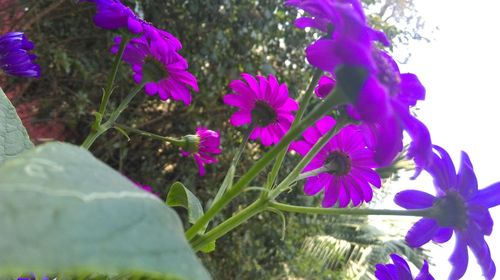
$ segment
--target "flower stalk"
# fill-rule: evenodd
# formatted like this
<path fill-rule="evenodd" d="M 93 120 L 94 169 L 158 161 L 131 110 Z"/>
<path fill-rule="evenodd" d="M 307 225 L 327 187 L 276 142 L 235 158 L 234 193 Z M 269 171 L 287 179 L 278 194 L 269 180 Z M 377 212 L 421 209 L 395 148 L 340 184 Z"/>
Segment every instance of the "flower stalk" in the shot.
<path fill-rule="evenodd" d="M 345 97 L 341 91 L 338 88 L 320 104 L 315 108 L 301 121 L 296 126 L 291 128 L 283 137 L 279 143 L 271 149 L 259 160 L 223 195 L 221 199 L 214 203 L 202 217 L 186 231 L 185 235 L 188 241 L 193 239 L 200 230 L 218 213 L 247 187 L 250 183 L 279 153 L 287 148 L 289 144 L 311 125 L 320 118 L 330 112 L 334 107 L 345 103 L 346 101 Z"/>
<path fill-rule="evenodd" d="M 305 93 L 300 100 L 299 109 L 296 114 L 293 122 L 291 126 L 293 128 L 297 123 L 301 121 L 306 109 L 309 104 L 314 88 L 318 82 L 319 79 L 323 71 L 316 69 L 314 73 L 310 83 Z M 274 186 L 274 183 L 276 179 L 281 168 L 282 164 L 287 152 L 288 147 L 282 151 L 278 156 L 275 161 L 271 171 L 268 176 L 267 181 L 266 188 L 271 190 Z"/>

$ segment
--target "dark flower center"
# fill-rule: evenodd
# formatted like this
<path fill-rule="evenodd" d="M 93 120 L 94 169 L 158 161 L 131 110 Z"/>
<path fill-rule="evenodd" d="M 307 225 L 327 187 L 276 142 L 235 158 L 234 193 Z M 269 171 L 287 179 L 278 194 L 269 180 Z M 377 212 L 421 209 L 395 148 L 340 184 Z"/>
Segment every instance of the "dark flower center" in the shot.
<path fill-rule="evenodd" d="M 373 56 L 374 59 L 377 66 L 377 78 L 388 90 L 390 95 L 393 96 L 397 95 L 399 92 L 399 86 L 401 81 L 399 72 L 383 53 L 379 50 L 375 50 Z"/>
<path fill-rule="evenodd" d="M 255 102 L 255 105 L 252 111 L 252 119 L 254 123 L 255 124 L 261 127 L 264 127 L 276 122 L 277 120 L 277 115 L 275 111 L 269 104 L 264 101 L 260 100 L 259 100 Z"/>
<path fill-rule="evenodd" d="M 456 191 L 448 191 L 445 196 L 441 197 L 435 202 L 433 207 L 437 210 L 437 217 L 438 224 L 444 227 L 451 227 L 461 229 L 465 229 L 467 225 L 468 217 L 467 212 L 467 208 L 463 199 Z"/>
<path fill-rule="evenodd" d="M 341 176 L 348 174 L 351 170 L 352 166 L 352 162 L 350 156 L 347 154 L 341 151 L 332 151 L 328 156 L 325 162 L 325 167 L 329 170 L 332 175 Z"/>
<path fill-rule="evenodd" d="M 153 57 L 149 56 L 147 56 L 144 61 L 143 68 L 143 72 L 144 76 L 146 79 L 146 81 L 158 81 L 169 77 L 169 72 L 165 69 L 164 65 Z"/>

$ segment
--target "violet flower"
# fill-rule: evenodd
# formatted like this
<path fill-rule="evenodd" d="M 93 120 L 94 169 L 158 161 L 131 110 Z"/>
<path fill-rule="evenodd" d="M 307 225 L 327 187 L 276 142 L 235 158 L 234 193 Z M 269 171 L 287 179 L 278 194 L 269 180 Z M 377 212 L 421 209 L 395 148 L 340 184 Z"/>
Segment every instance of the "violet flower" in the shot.
<path fill-rule="evenodd" d="M 304 187 L 305 194 L 310 195 L 315 195 L 324 189 L 324 197 L 322 203 L 322 207 L 332 207 L 339 201 L 338 207 L 345 207 L 352 201 L 353 206 L 359 206 L 363 200 L 368 202 L 372 200 L 373 194 L 371 186 L 381 187 L 381 180 L 379 176 L 373 169 L 376 165 L 373 156 L 373 151 L 366 147 L 363 136 L 357 126 L 353 125 L 348 125 L 340 130 L 319 152 L 304 169 L 303 172 L 307 172 L 319 169 L 320 173 L 315 176 L 307 178 Z M 321 119 L 313 126 L 305 130 L 302 136 L 304 140 L 296 141 L 291 144 L 290 149 L 294 150 L 304 157 L 316 142 L 326 133 L 335 126 L 335 121 L 331 116 L 326 116 Z"/>
<path fill-rule="evenodd" d="M 424 263 L 418 275 L 414 279 L 409 266 L 407 262 L 403 258 L 396 254 L 391 254 L 390 256 L 394 264 L 377 264 L 376 266 L 375 277 L 379 280 L 434 280 L 434 278 L 429 272 L 429 267 L 427 261 L 424 260 Z"/>
<path fill-rule="evenodd" d="M 327 75 L 323 75 L 319 80 L 317 85 L 314 91 L 317 97 L 321 98 L 322 99 L 329 95 L 332 91 L 336 84 L 336 80 Z"/>
<path fill-rule="evenodd" d="M 453 268 L 449 279 L 459 279 L 464 275 L 468 264 L 468 252 L 467 247 L 469 247 L 476 257 L 482 269 L 483 274 L 486 279 L 493 279 L 496 271 L 495 265 L 491 257 L 490 250 L 483 236 L 492 234 L 493 220 L 488 209 L 500 204 L 500 181 L 483 189 L 479 190 L 477 181 L 472 164 L 467 154 L 463 152 L 459 171 L 456 173 L 455 168 L 448 153 L 440 147 L 434 146 L 437 152 L 433 156 L 433 162 L 426 170 L 434 179 L 437 194 L 436 196 L 417 190 L 408 190 L 398 193 L 394 199 L 397 204 L 407 209 L 423 209 L 433 207 L 434 217 L 421 218 L 408 232 L 406 236 L 407 243 L 413 247 L 419 247 L 432 240 L 439 243 L 447 242 L 455 232 L 456 240 L 455 248 L 450 258 Z"/>
<path fill-rule="evenodd" d="M 370 78 L 361 92 L 358 100 L 358 104 L 351 107 L 351 116 L 360 119 L 364 119 L 359 115 L 376 114 L 378 110 L 369 110 L 374 107 L 372 98 L 363 98 L 369 96 L 376 96 L 375 92 L 379 91 L 381 95 L 386 95 L 387 107 L 387 117 L 373 121 L 364 122 L 365 130 L 368 144 L 375 150 L 375 156 L 376 160 L 381 166 L 385 166 L 391 163 L 398 153 L 402 151 L 403 147 L 402 139 L 404 130 L 408 133 L 412 140 L 409 147 L 407 157 L 413 158 L 417 166 L 417 176 L 421 169 L 431 163 L 432 159 L 432 146 L 430 134 L 426 126 L 410 113 L 410 108 L 416 105 L 417 101 L 425 99 L 425 89 L 416 75 L 409 73 L 401 74 L 395 61 L 386 53 L 382 51 L 378 51 L 373 55 L 376 58 L 377 70 L 376 74 L 377 80 Z"/>
<path fill-rule="evenodd" d="M 205 165 L 214 163 L 218 162 L 214 156 L 221 153 L 222 151 L 220 148 L 220 136 L 219 132 L 216 132 L 203 127 L 198 127 L 196 130 L 196 135 L 187 135 L 183 137 L 186 143 L 182 149 L 181 154 L 186 157 L 192 155 L 198 167 L 200 176 L 204 176 L 206 174 Z"/>
<path fill-rule="evenodd" d="M 134 81 L 138 84 L 146 82 L 144 89 L 147 94 L 152 96 L 158 95 L 160 99 L 164 101 L 170 98 L 177 101 L 183 101 L 186 106 L 190 104 L 192 99 L 188 86 L 197 92 L 199 91 L 196 79 L 192 74 L 187 71 L 188 64 L 184 58 L 176 52 L 177 46 L 177 41 L 153 40 L 147 40 L 144 35 L 140 37 L 131 39 L 127 44 L 123 54 L 123 60 L 131 65 L 134 75 Z M 111 52 L 117 54 L 122 37 L 116 36 L 115 43 L 111 49 Z"/>
<path fill-rule="evenodd" d="M 313 65 L 323 70 L 334 73 L 342 66 L 349 72 L 362 70 L 366 76 L 364 81 L 360 81 L 360 91 L 344 93 L 353 96 L 349 110 L 353 116 L 367 125 L 364 129 L 367 135 L 367 142 L 376 151 L 375 159 L 380 166 L 387 166 L 403 148 L 402 137 L 405 129 L 413 139 L 407 156 L 415 160 L 418 174 L 420 170 L 430 163 L 432 156 L 430 135 L 424 124 L 419 121 L 410 113 L 409 108 L 415 105 L 417 101 L 425 99 L 425 89 L 414 74 L 401 74 L 394 60 L 386 53 L 375 48 L 374 41 L 378 41 L 386 45 L 390 44 L 384 34 L 369 27 L 360 2 L 356 0 L 346 1 L 337 0 L 327 1 L 303 0 L 289 0 L 285 3 L 301 9 L 313 16 L 300 18 L 296 21 L 296 25 L 301 28 L 310 27 L 319 29 L 327 34 L 306 49 L 307 59 Z M 352 83 L 351 79 L 342 82 L 342 75 L 336 75 L 340 83 Z"/>
<path fill-rule="evenodd" d="M 234 80 L 228 85 L 235 93 L 224 95 L 224 103 L 240 109 L 230 117 L 230 123 L 234 126 L 240 126 L 250 124 L 255 126 L 248 138 L 253 140 L 260 138 L 261 143 L 265 146 L 269 146 L 278 143 L 290 127 L 294 119 L 292 112 L 298 110 L 298 103 L 288 95 L 288 90 L 286 84 L 279 84 L 275 76 L 271 75 L 267 78 L 261 76 L 257 76 L 258 81 L 251 75 L 244 73 L 240 75 L 246 81 Z"/>
<path fill-rule="evenodd" d="M 40 78 L 40 66 L 34 62 L 37 56 L 29 52 L 34 48 L 34 44 L 25 36 L 23 32 L 10 32 L 0 36 L 0 69 L 5 73 L 9 75 L 23 77 L 29 77 Z"/>
<path fill-rule="evenodd" d="M 80 0 L 80 2 L 90 2 L 96 4 L 96 13 L 93 19 L 96 26 L 106 29 L 113 30 L 125 28 L 131 33 L 135 35 L 143 34 L 148 41 L 153 40 L 162 39 L 169 42 L 170 45 L 175 45 L 175 49 L 176 51 L 182 48 L 180 41 L 171 34 L 163 30 L 157 28 L 139 17 L 128 7 L 124 5 L 118 0 Z"/>

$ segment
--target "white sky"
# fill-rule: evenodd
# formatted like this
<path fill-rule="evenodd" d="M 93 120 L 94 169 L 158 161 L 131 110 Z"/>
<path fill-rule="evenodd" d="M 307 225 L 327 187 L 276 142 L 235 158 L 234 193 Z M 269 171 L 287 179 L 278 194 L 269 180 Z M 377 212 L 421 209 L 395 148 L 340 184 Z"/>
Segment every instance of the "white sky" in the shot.
<path fill-rule="evenodd" d="M 401 52 L 411 52 L 412 56 L 409 62 L 401 67 L 401 72 L 411 72 L 417 74 L 427 90 L 427 99 L 419 105 L 418 117 L 429 127 L 433 142 L 447 149 L 452 156 L 457 166 L 459 162 L 459 152 L 464 149 L 471 157 L 481 189 L 500 180 L 500 95 L 500 0 L 448 1 L 415 0 L 417 9 L 428 25 L 440 27 L 434 35 L 435 40 L 430 43 L 420 42 L 412 42 L 409 47 Z M 453 238 L 442 249 L 432 245 L 431 254 L 436 267 L 431 267 L 431 271 L 437 279 L 445 279 L 451 268 L 447 261 L 454 246 Z M 500 206 L 490 211 L 496 224 L 492 236 L 487 239 L 498 269 L 497 278 L 500 273 Z M 480 269 L 474 258 L 470 256 L 468 270 L 463 279 L 482 279 Z M 431 184 L 424 176 L 409 185 L 425 185 L 428 191 Z"/>

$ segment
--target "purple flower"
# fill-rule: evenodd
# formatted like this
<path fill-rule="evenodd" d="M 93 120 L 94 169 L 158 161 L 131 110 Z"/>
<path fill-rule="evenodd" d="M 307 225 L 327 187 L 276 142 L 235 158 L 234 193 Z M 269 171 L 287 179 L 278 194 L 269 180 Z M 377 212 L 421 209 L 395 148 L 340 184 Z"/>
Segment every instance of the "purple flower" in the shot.
<path fill-rule="evenodd" d="M 128 31 L 135 35 L 140 34 L 144 35 L 148 41 L 151 40 L 158 40 L 158 39 L 167 41 L 171 45 L 175 45 L 175 49 L 176 51 L 182 48 L 180 41 L 171 34 L 163 30 L 157 28 L 140 18 L 128 7 L 124 5 L 118 0 L 80 0 L 80 2 L 90 2 L 96 4 L 96 13 L 94 17 L 94 22 L 96 26 L 106 29 L 114 30 L 116 29 L 127 28 Z"/>
<path fill-rule="evenodd" d="M 395 61 L 387 54 L 376 47 L 373 41 L 379 41 L 386 45 L 389 43 L 384 34 L 369 27 L 359 0 L 343 1 L 339 0 L 325 1 L 303 0 L 288 0 L 286 4 L 295 6 L 309 13 L 313 18 L 299 18 L 296 23 L 299 28 L 310 27 L 316 28 L 328 34 L 309 46 L 306 50 L 308 61 L 313 65 L 323 70 L 336 74 L 338 85 L 351 100 L 348 110 L 352 116 L 363 122 L 367 126 L 363 129 L 367 134 L 367 142 L 375 151 L 375 159 L 380 166 L 389 165 L 403 147 L 402 139 L 403 131 L 407 131 L 413 140 L 408 151 L 408 158 L 414 158 L 417 165 L 417 173 L 431 161 L 432 156 L 430 135 L 425 125 L 415 118 L 408 109 L 425 98 L 425 89 L 415 75 L 410 73 L 401 74 Z M 362 70 L 364 78 L 352 93 L 341 85 L 355 83 L 352 78 L 353 72 Z M 342 70 L 346 73 L 336 73 Z"/>
<path fill-rule="evenodd" d="M 320 151 L 305 168 L 303 172 L 317 170 L 321 172 L 315 176 L 307 178 L 304 187 L 305 194 L 310 195 L 315 195 L 324 189 L 324 197 L 322 203 L 322 207 L 332 207 L 338 201 L 340 207 L 345 207 L 352 201 L 353 206 L 358 206 L 363 201 L 368 202 L 372 200 L 373 194 L 371 186 L 380 187 L 381 183 L 380 177 L 373 169 L 376 165 L 373 156 L 373 151 L 366 147 L 363 137 L 358 126 L 350 125 L 341 129 Z M 325 116 L 317 122 L 314 126 L 307 129 L 302 135 L 304 140 L 293 142 L 290 148 L 303 156 L 307 154 L 313 145 L 317 142 L 319 138 L 335 126 L 335 120 L 329 116 Z"/>
<path fill-rule="evenodd" d="M 135 185 L 139 188 L 147 192 L 152 193 L 153 193 L 153 191 L 152 187 L 147 185 L 143 185 L 137 182 L 134 182 Z"/>
<path fill-rule="evenodd" d="M 221 153 L 222 151 L 220 148 L 220 136 L 219 132 L 212 131 L 207 129 L 203 127 L 198 127 L 196 130 L 196 135 L 188 135 L 184 136 L 185 144 L 181 153 L 185 157 L 192 155 L 195 161 L 198 166 L 200 176 L 206 175 L 205 164 L 210 164 L 218 162 L 214 156 Z"/>
<path fill-rule="evenodd" d="M 269 146 L 273 144 L 277 144 L 290 127 L 294 119 L 293 111 L 298 110 L 298 105 L 296 101 L 289 97 L 286 84 L 279 84 L 275 76 L 269 75 L 268 79 L 262 76 L 257 76 L 258 81 L 251 75 L 245 73 L 241 74 L 246 83 L 240 80 L 233 80 L 228 86 L 236 93 L 224 95 L 224 103 L 233 106 L 238 107 L 240 111 L 234 112 L 230 119 L 230 123 L 234 126 L 240 126 L 250 124 L 255 126 L 251 133 L 249 138 L 253 140 L 259 138 L 264 146 Z"/>
<path fill-rule="evenodd" d="M 374 69 L 375 65 L 371 55 L 374 40 L 380 41 L 386 45 L 390 44 L 383 33 L 372 29 L 368 24 L 360 0 L 354 0 L 347 1 L 339 0 L 326 1 L 308 0 L 289 0 L 284 3 L 296 7 L 309 13 L 312 17 L 302 17 L 296 20 L 295 25 L 300 28 L 311 27 L 327 33 L 325 37 L 323 37 L 311 45 L 306 50 L 307 58 L 310 63 L 315 66 L 326 71 L 334 72 L 339 65 L 360 66 L 369 70 Z"/>
<path fill-rule="evenodd" d="M 322 98 L 324 98 L 331 93 L 336 84 L 336 83 L 335 79 L 331 78 L 330 76 L 324 75 L 319 80 L 318 84 L 315 89 L 314 91 L 317 97 Z"/>
<path fill-rule="evenodd" d="M 453 268 L 449 279 L 457 279 L 463 276 L 467 268 L 468 260 L 468 254 L 467 247 L 469 247 L 476 257 L 482 269 L 483 274 L 486 279 L 493 279 L 496 269 L 489 248 L 483 236 L 492 234 L 493 222 L 488 209 L 500 204 L 500 182 L 491 185 L 479 191 L 477 181 L 472 164 L 467 154 L 463 152 L 459 171 L 457 173 L 449 155 L 444 149 L 434 146 L 437 152 L 433 156 L 433 163 L 425 170 L 432 175 L 437 194 L 436 196 L 418 190 L 408 190 L 398 193 L 394 199 L 397 204 L 407 209 L 423 209 L 432 207 L 433 216 L 420 219 L 408 232 L 406 236 L 407 243 L 413 247 L 419 247 L 432 240 L 439 243 L 448 242 L 454 231 L 456 238 L 455 248 L 450 258 Z"/>
<path fill-rule="evenodd" d="M 377 264 L 376 266 L 375 277 L 379 280 L 434 280 L 434 278 L 429 272 L 429 267 L 427 261 L 424 260 L 424 263 L 421 269 L 419 274 L 414 279 L 409 266 L 407 262 L 397 254 L 391 254 L 390 256 L 394 264 Z"/>
<path fill-rule="evenodd" d="M 432 159 L 432 145 L 429 131 L 425 125 L 412 115 L 410 108 L 416 104 L 418 100 L 425 100 L 425 89 L 416 75 L 409 73 L 401 74 L 395 61 L 386 53 L 382 51 L 377 51 L 376 59 L 378 66 L 376 76 L 378 81 L 373 81 L 383 87 L 379 89 L 387 92 L 388 102 L 387 106 L 388 114 L 385 118 L 372 122 L 365 122 L 365 131 L 370 131 L 369 136 L 372 140 L 368 142 L 375 150 L 377 162 L 382 166 L 388 165 L 403 148 L 402 137 L 403 139 L 403 131 L 407 131 L 412 139 L 407 156 L 409 158 L 414 158 L 417 168 L 417 174 L 424 167 L 431 163 Z M 369 111 L 361 108 L 368 108 L 373 107 L 372 100 L 363 100 L 362 96 L 374 96 L 373 92 L 364 94 L 363 90 L 373 90 L 374 92 L 378 89 L 363 88 L 358 101 L 358 114 Z"/>
<path fill-rule="evenodd" d="M 171 98 L 177 101 L 183 101 L 185 105 L 189 105 L 192 98 L 188 86 L 198 93 L 198 87 L 196 79 L 192 74 L 187 71 L 188 64 L 184 58 L 176 52 L 178 48 L 177 40 L 166 41 L 166 36 L 156 40 L 147 40 L 144 36 L 132 39 L 128 42 L 123 55 L 123 60 L 130 64 L 134 73 L 134 81 L 138 84 L 145 82 L 145 92 L 150 96 L 158 95 L 160 99 L 164 101 Z M 111 53 L 117 53 L 122 37 L 116 36 L 114 45 L 111 49 Z"/>
<path fill-rule="evenodd" d="M 93 19 L 96 26 L 106 29 L 115 30 L 113 29 L 127 28 L 131 33 L 136 34 L 143 32 L 143 28 L 142 27 L 143 21 L 135 15 L 135 14 L 131 9 L 124 5 L 118 0 L 81 0 L 78 2 L 90 2 L 96 4 L 96 13 Z"/>
<path fill-rule="evenodd" d="M 23 32 L 10 32 L 0 36 L 0 69 L 4 72 L 9 75 L 23 77 L 29 77 L 40 78 L 40 66 L 34 62 L 36 58 L 36 55 L 28 53 L 34 48 L 34 44 L 25 36 Z"/>

